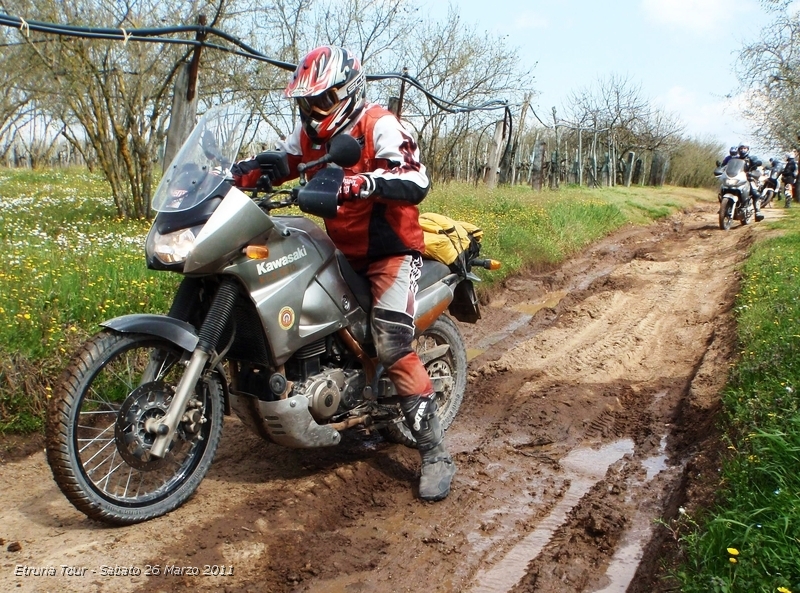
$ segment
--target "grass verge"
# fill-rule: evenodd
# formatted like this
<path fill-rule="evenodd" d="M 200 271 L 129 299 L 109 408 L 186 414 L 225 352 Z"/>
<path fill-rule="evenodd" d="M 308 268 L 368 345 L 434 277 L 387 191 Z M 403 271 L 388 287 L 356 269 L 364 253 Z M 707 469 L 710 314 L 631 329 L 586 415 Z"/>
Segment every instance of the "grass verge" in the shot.
<path fill-rule="evenodd" d="M 680 539 L 685 563 L 671 575 L 678 580 L 684 593 L 704 592 L 781 593 L 800 592 L 800 402 L 800 218 L 800 212 L 791 211 L 776 225 L 786 233 L 756 244 L 744 267 L 742 284 L 736 305 L 739 356 L 723 394 L 723 426 L 728 454 L 722 469 L 722 486 L 715 506 L 696 517 L 681 516 L 678 520 L 683 534 Z"/>
<path fill-rule="evenodd" d="M 144 240 L 149 224 L 145 221 L 118 220 L 105 181 L 83 169 L 47 171 L 0 170 L 0 402 L 0 433 L 40 431 L 47 397 L 75 347 L 98 329 L 99 322 L 125 313 L 167 312 L 179 276 L 148 271 L 143 258 Z M 463 183 L 435 187 L 420 210 L 437 212 L 477 224 L 484 229 L 484 255 L 503 261 L 503 268 L 495 272 L 480 271 L 484 279 L 482 291 L 525 268 L 557 263 L 595 240 L 627 223 L 644 224 L 702 199 L 714 199 L 712 191 L 674 188 L 608 188 L 592 190 L 568 186 L 556 192 L 536 193 L 523 186 L 499 188 L 491 191 Z"/>

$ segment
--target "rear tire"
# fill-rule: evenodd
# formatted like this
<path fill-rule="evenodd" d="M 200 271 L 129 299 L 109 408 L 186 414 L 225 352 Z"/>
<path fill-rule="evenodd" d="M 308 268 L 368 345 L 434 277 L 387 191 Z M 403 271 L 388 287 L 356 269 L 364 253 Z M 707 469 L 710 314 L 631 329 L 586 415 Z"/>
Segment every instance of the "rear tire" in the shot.
<path fill-rule="evenodd" d="M 448 352 L 443 356 L 428 362 L 426 369 L 431 377 L 450 377 L 453 381 L 444 391 L 436 393 L 437 413 L 442 429 L 446 431 L 452 423 L 461 405 L 466 387 L 467 371 L 466 349 L 460 332 L 454 321 L 443 313 L 432 325 L 419 335 L 416 341 L 416 352 L 420 354 L 427 350 L 446 343 L 450 346 Z M 383 437 L 388 441 L 405 445 L 415 449 L 417 444 L 400 412 L 400 420 L 380 430 Z"/>
<path fill-rule="evenodd" d="M 180 423 L 165 456 L 160 459 L 148 455 L 154 436 L 145 429 L 145 424 L 163 416 L 184 369 L 180 361 L 185 352 L 162 338 L 139 334 L 120 334 L 106 329 L 87 342 L 72 360 L 50 402 L 46 426 L 47 458 L 58 486 L 74 506 L 90 518 L 114 524 L 132 524 L 163 515 L 183 504 L 194 492 L 209 469 L 221 437 L 223 409 L 220 380 L 200 381 L 190 400 L 194 421 Z"/>

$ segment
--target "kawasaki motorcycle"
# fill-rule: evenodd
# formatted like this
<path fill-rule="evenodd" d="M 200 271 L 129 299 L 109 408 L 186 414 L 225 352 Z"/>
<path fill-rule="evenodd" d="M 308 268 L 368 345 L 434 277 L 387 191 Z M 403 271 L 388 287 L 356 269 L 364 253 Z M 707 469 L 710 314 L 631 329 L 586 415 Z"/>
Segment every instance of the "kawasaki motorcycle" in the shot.
<path fill-rule="evenodd" d="M 744 159 L 733 158 L 723 167 L 718 167 L 714 172 L 720 181 L 720 187 L 718 198 L 720 203 L 719 212 L 719 225 L 722 230 L 729 230 L 734 220 L 738 220 L 744 225 L 748 224 L 753 220 L 754 209 L 750 195 L 750 182 L 745 167 Z"/>
<path fill-rule="evenodd" d="M 50 402 L 46 426 L 47 458 L 58 486 L 74 506 L 89 517 L 117 525 L 145 521 L 176 509 L 192 495 L 209 469 L 221 437 L 224 415 L 233 413 L 262 438 L 289 448 L 309 448 L 337 446 L 345 430 L 375 431 L 391 441 L 413 447 L 416 443 L 404 420 L 394 387 L 377 360 L 369 326 L 371 299 L 368 281 L 356 273 L 315 221 L 300 214 L 277 214 L 275 210 L 297 206 L 300 211 L 324 217 L 335 217 L 343 169 L 360 160 L 360 146 L 350 135 L 334 138 L 323 158 L 304 167 L 327 165 L 306 182 L 301 172 L 300 187 L 274 191 L 270 183 L 273 174 L 289 171 L 285 160 L 257 158 L 265 175 L 251 196 L 232 185 L 229 169 L 235 162 L 249 123 L 247 114 L 219 107 L 202 118 L 169 167 L 155 193 L 151 206 L 157 213 L 146 241 L 146 257 L 149 268 L 183 275 L 168 315 L 134 314 L 111 319 L 74 356 Z M 450 265 L 425 259 L 416 297 L 415 348 L 433 382 L 441 425 L 447 429 L 458 412 L 466 386 L 467 358 L 464 342 L 454 319 L 475 323 L 480 317 L 472 267 L 497 268 L 500 264 L 471 252 Z"/>

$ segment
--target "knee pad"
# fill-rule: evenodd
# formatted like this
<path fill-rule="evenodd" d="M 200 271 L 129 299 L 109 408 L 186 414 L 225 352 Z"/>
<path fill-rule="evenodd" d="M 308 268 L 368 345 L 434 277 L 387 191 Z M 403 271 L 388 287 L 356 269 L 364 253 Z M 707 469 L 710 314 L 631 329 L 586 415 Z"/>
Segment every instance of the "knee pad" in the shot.
<path fill-rule="evenodd" d="M 372 334 L 379 360 L 388 369 L 405 356 L 413 352 L 412 345 L 414 335 L 413 318 L 405 313 L 379 308 L 374 308 L 372 318 Z"/>

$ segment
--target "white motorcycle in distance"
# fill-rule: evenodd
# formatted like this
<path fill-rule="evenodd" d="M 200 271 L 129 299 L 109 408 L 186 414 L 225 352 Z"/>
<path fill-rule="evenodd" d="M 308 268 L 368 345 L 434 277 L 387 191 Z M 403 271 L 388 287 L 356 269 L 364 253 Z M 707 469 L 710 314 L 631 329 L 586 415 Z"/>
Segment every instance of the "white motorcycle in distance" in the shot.
<path fill-rule="evenodd" d="M 714 174 L 720 181 L 720 189 L 718 197 L 720 203 L 719 212 L 719 225 L 722 230 L 729 230 L 734 220 L 740 221 L 744 226 L 753 221 L 754 209 L 750 195 L 750 181 L 747 174 L 745 160 L 733 157 L 724 167 L 720 166 L 715 169 Z"/>
<path fill-rule="evenodd" d="M 779 195 L 779 191 L 781 180 L 781 174 L 783 170 L 783 163 L 773 161 L 771 167 L 763 171 L 760 181 L 759 190 L 762 196 L 761 203 L 761 208 L 771 206 L 773 200 Z"/>

